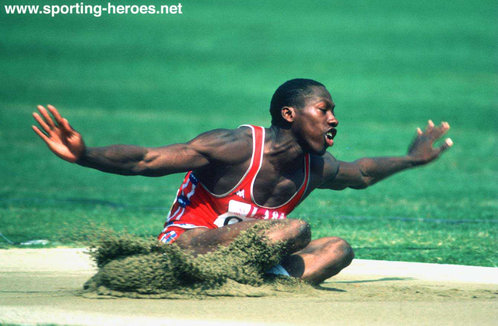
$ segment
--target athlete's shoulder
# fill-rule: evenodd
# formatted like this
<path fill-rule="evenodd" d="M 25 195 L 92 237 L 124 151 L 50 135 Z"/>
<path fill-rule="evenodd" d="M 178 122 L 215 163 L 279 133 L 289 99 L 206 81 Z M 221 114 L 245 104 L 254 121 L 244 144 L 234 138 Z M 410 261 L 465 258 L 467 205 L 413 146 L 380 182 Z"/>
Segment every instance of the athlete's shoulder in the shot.
<path fill-rule="evenodd" d="M 326 152 L 322 155 L 314 155 L 310 154 L 310 166 L 311 176 L 310 183 L 313 189 L 321 186 L 320 185 L 326 180 L 334 179 L 338 172 L 339 165 L 339 161 L 331 154 L 328 152 Z"/>
<path fill-rule="evenodd" d="M 250 158 L 252 151 L 252 133 L 250 128 L 238 128 L 234 129 L 215 129 L 201 134 L 189 142 L 190 145 L 196 147 L 197 150 L 207 156 L 212 161 L 218 161 L 232 164 L 245 159 Z"/>
<path fill-rule="evenodd" d="M 247 131 L 247 128 L 237 128 L 235 129 L 215 129 L 208 131 L 204 132 L 200 134 L 189 142 L 191 144 L 204 144 L 208 145 L 213 144 L 217 144 L 217 145 L 225 143 L 230 143 L 240 141 L 247 137 L 246 134 L 250 133 L 250 131 Z"/>
<path fill-rule="evenodd" d="M 327 152 L 326 152 L 322 155 L 309 154 L 310 156 L 311 167 L 315 169 L 321 169 L 327 166 L 331 165 L 335 166 L 338 162 L 338 161 L 331 153 Z"/>

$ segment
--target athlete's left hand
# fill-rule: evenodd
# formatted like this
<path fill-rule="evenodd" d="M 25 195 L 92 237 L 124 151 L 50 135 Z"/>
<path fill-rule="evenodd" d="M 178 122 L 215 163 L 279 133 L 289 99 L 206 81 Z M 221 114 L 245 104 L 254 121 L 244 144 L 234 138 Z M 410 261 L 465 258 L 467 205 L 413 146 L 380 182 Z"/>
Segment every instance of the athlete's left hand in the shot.
<path fill-rule="evenodd" d="M 449 138 L 446 138 L 442 144 L 437 147 L 433 147 L 434 143 L 442 137 L 451 128 L 447 122 L 442 122 L 440 126 L 435 126 L 431 119 L 429 120 L 425 130 L 423 131 L 419 128 L 417 128 L 417 135 L 408 150 L 408 155 L 416 165 L 426 164 L 434 160 L 439 157 L 439 155 L 448 149 L 453 145 L 453 141 Z"/>

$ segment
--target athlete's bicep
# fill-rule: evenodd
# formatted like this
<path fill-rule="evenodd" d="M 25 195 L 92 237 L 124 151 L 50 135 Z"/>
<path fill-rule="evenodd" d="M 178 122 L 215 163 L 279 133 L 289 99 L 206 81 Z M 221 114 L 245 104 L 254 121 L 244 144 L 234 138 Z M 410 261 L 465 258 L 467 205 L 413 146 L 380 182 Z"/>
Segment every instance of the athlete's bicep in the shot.
<path fill-rule="evenodd" d="M 236 160 L 238 152 L 232 148 L 237 145 L 237 140 L 232 130 L 222 130 L 220 129 L 207 132 L 200 135 L 188 142 L 183 144 L 177 144 L 161 147 L 147 149 L 147 154 L 144 161 L 148 175 L 162 175 L 193 170 L 201 169 L 206 167 L 213 163 L 225 163 L 229 164 L 232 160 Z"/>
<path fill-rule="evenodd" d="M 187 143 L 183 144 L 176 144 L 154 148 L 147 148 L 147 153 L 143 162 L 143 175 L 157 176 L 189 171 L 195 169 L 201 168 L 209 164 L 209 160 L 204 154 L 199 152 L 196 148 L 191 146 Z"/>

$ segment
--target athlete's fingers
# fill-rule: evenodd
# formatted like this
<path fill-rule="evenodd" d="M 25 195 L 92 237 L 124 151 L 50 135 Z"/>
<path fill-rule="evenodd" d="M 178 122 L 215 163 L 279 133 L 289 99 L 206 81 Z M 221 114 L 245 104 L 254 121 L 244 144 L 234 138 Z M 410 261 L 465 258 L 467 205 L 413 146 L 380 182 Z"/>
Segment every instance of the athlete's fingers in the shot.
<path fill-rule="evenodd" d="M 48 110 L 51 112 L 55 119 L 58 124 L 58 125 L 62 125 L 62 118 L 61 116 L 55 107 L 49 104 L 50 105 L 47 105 Z"/>
<path fill-rule="evenodd" d="M 47 144 L 49 144 L 50 140 L 43 132 L 39 130 L 39 128 L 33 125 L 32 124 L 32 128 L 39 137 L 40 135 L 40 139 L 41 137 L 43 141 Z"/>
<path fill-rule="evenodd" d="M 434 124 L 432 120 L 428 120 L 428 121 L 425 131 L 426 133 L 430 133 L 433 129 L 434 128 Z"/>
<path fill-rule="evenodd" d="M 418 136 L 421 136 L 423 134 L 423 130 L 422 132 L 421 128 L 418 127 L 416 130 Z"/>
<path fill-rule="evenodd" d="M 439 134 L 437 138 L 438 138 L 447 133 L 450 128 L 450 126 L 448 122 L 443 121 L 439 127 L 438 130 Z"/>
<path fill-rule="evenodd" d="M 33 115 L 33 116 L 37 122 L 38 122 L 45 132 L 49 133 L 51 130 L 51 129 L 47 124 L 45 121 L 38 113 L 34 112 Z"/>
<path fill-rule="evenodd" d="M 453 146 L 453 140 L 452 142 L 451 138 L 447 138 L 443 143 L 438 149 L 439 149 L 439 154 L 445 151 L 451 147 Z"/>
<path fill-rule="evenodd" d="M 69 132 L 74 132 L 74 130 L 70 124 L 69 124 L 67 119 L 63 118 L 62 120 L 62 124 L 65 130 Z"/>
<path fill-rule="evenodd" d="M 40 104 L 37 108 L 44 118 L 46 122 L 50 127 L 50 129 L 56 128 L 53 121 L 46 109 L 42 106 Z"/>
<path fill-rule="evenodd" d="M 442 137 L 450 128 L 449 124 L 446 122 L 442 122 L 440 126 L 434 127 L 432 131 L 431 132 L 430 137 L 434 140 L 436 140 Z"/>

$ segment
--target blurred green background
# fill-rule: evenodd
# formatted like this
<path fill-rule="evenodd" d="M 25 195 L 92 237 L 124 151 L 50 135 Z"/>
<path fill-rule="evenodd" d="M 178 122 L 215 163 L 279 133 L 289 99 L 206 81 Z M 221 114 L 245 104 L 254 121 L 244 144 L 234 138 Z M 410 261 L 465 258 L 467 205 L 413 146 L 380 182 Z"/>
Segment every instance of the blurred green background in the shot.
<path fill-rule="evenodd" d="M 220 1 L 182 1 L 183 15 L 59 15 L 53 18 L 43 15 L 5 15 L 4 4 L 21 4 L 18 0 L 2 0 L 0 15 L 0 232 L 14 243 L 35 239 L 49 239 L 52 245 L 76 245 L 77 233 L 91 232 L 95 224 L 144 236 L 160 233 L 165 216 L 183 176 L 175 175 L 162 178 L 127 177 L 110 175 L 66 163 L 51 154 L 29 127 L 33 122 L 31 115 L 37 104 L 54 104 L 92 147 L 118 143 L 157 146 L 188 140 L 204 131 L 215 128 L 234 128 L 243 123 L 269 125 L 268 105 L 275 88 L 288 79 L 302 77 L 315 79 L 327 85 L 334 99 L 340 125 L 336 143 L 330 151 L 340 160 L 352 160 L 365 156 L 404 154 L 418 126 L 423 127 L 428 119 L 451 122 L 450 135 L 456 145 L 433 165 L 400 174 L 366 190 L 316 191 L 291 215 L 311 222 L 314 236 L 337 235 L 349 240 L 360 258 L 497 266 L 498 194 L 497 124 L 498 95 L 498 2 L 494 1 Z M 112 4 L 178 4 L 171 2 L 120 1 Z M 22 4 L 73 4 L 60 1 L 26 1 Z M 7 240 L 0 239 L 0 246 L 9 247 Z M 88 1 L 84 4 L 104 4 L 100 1 Z"/>

